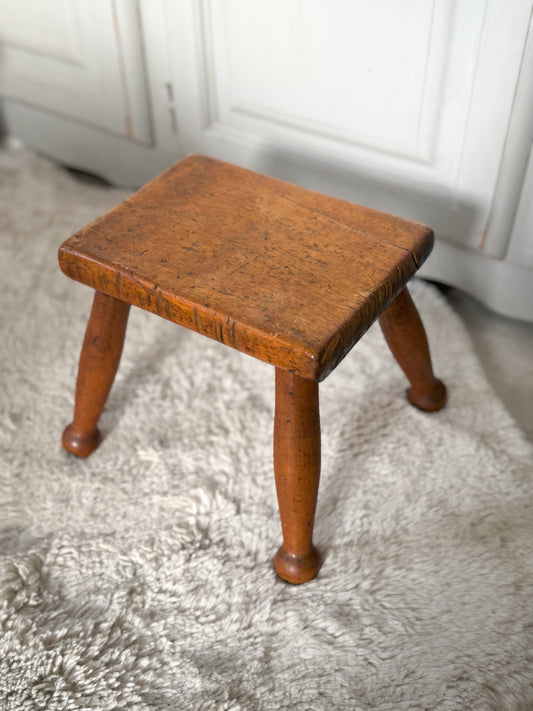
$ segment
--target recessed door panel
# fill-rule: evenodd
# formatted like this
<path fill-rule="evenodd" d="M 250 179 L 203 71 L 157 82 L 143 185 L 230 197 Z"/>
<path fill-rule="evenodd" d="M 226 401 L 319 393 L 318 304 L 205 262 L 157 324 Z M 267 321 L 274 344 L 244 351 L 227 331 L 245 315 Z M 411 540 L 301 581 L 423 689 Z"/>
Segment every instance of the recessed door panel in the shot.
<path fill-rule="evenodd" d="M 144 141 L 151 140 L 148 104 L 143 73 L 138 69 L 142 54 L 139 34 L 135 37 L 136 3 L 120 0 L 19 0 L 0 3 L 0 95 L 8 99 L 14 99 L 116 133 Z"/>

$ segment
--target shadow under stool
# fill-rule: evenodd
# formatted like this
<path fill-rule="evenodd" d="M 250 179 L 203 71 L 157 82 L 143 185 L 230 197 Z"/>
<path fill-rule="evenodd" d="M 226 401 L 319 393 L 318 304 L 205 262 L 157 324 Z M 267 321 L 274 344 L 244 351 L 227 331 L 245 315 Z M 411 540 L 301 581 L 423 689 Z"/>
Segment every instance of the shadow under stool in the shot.
<path fill-rule="evenodd" d="M 292 583 L 303 583 L 317 576 L 320 557 L 312 542 L 312 536 L 320 472 L 319 382 L 328 376 L 378 317 L 387 343 L 409 381 L 408 400 L 426 412 L 441 409 L 447 396 L 444 384 L 434 376 L 424 328 L 405 285 L 433 249 L 433 232 L 423 225 L 297 187 L 204 156 L 192 155 L 183 159 L 130 198 L 65 241 L 58 252 L 61 269 L 68 276 L 96 290 L 80 358 L 73 420 L 63 433 L 63 446 L 78 457 L 87 457 L 101 442 L 97 425 L 119 365 L 129 310 L 132 304 L 274 365 L 275 371 L 274 472 L 284 542 L 274 559 L 278 575 Z"/>

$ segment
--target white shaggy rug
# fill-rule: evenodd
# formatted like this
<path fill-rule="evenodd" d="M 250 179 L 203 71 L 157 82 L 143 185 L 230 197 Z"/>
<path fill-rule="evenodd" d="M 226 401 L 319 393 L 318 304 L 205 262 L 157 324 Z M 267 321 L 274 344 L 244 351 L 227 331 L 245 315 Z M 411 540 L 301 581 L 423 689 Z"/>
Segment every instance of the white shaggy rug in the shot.
<path fill-rule="evenodd" d="M 411 287 L 430 337 L 436 370 L 449 386 L 449 406 L 431 416 L 410 408 L 403 396 L 405 381 L 375 326 L 322 386 L 323 468 L 315 532 L 325 562 L 316 581 L 293 587 L 276 578 L 271 560 L 281 540 L 272 468 L 273 370 L 267 365 L 138 310 L 132 311 L 121 369 L 101 422 L 104 444 L 87 460 L 78 460 L 60 449 L 60 435 L 71 414 L 78 355 L 92 298 L 90 290 L 65 278 L 57 268 L 56 251 L 63 239 L 126 195 L 120 191 L 80 184 L 62 170 L 22 149 L 0 151 L 1 208 L 0 473 L 0 710 L 66 709 L 297 709 L 531 711 L 533 703 L 533 452 L 485 380 L 463 327 L 434 289 L 420 281 Z"/>

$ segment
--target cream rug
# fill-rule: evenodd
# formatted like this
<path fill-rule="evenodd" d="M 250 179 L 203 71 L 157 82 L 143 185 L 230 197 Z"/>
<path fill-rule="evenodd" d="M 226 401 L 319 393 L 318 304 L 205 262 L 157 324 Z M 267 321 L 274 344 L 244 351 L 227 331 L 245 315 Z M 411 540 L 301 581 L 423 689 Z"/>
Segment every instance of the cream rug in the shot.
<path fill-rule="evenodd" d="M 433 287 L 415 282 L 411 290 L 426 323 L 437 371 L 449 386 L 449 407 L 431 416 L 412 409 L 402 395 L 406 383 L 375 327 L 322 386 L 323 466 L 315 539 L 326 560 L 317 580 L 297 588 L 277 579 L 271 561 L 281 539 L 271 461 L 274 373 L 269 366 L 138 310 L 132 311 L 123 362 L 101 424 L 105 439 L 100 449 L 84 462 L 62 452 L 59 437 L 71 414 L 78 354 L 91 301 L 90 290 L 66 279 L 57 268 L 56 249 L 63 239 L 126 195 L 120 191 L 79 184 L 62 170 L 22 149 L 0 151 L 1 194 L 0 489 L 0 710 L 46 709 L 298 709 L 527 711 L 533 709 L 533 452 L 485 380 L 463 327 Z"/>

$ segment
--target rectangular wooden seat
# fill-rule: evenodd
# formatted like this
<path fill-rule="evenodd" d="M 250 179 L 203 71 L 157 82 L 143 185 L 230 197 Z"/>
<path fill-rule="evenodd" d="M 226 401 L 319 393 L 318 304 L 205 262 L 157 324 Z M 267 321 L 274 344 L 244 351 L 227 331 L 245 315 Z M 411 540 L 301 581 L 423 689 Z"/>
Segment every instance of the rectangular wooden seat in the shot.
<path fill-rule="evenodd" d="M 433 235 L 428 227 L 294 186 L 207 157 L 192 155 L 181 161 L 117 207 L 71 237 L 59 250 L 60 267 L 68 276 L 120 300 L 131 303 L 305 378 L 320 380 L 330 373 L 415 272 L 432 249 Z"/>

